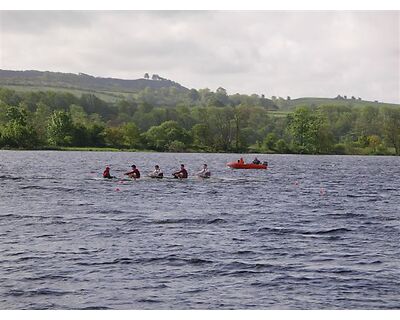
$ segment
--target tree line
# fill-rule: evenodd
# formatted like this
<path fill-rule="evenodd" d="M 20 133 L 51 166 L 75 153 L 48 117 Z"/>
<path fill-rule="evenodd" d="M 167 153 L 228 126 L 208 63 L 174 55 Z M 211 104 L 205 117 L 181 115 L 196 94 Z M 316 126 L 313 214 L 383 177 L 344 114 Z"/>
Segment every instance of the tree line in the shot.
<path fill-rule="evenodd" d="M 324 154 L 365 154 L 400 155 L 400 108 L 367 106 L 360 107 L 330 104 L 315 106 L 302 106 L 286 114 L 275 114 L 276 106 L 269 100 L 262 96 L 254 95 L 227 95 L 225 90 L 220 87 L 215 93 L 207 89 L 191 90 L 175 102 L 171 101 L 173 94 L 165 94 L 162 99 L 170 101 L 168 105 L 162 107 L 156 95 L 162 95 L 161 91 L 151 93 L 145 89 L 134 97 L 124 98 L 112 103 L 104 101 L 91 94 L 84 94 L 79 97 L 69 93 L 49 91 L 20 92 L 0 87 L 0 148 L 34 149 L 68 147 L 109 147 L 121 149 L 149 150 L 177 152 L 189 151 L 208 152 L 256 152 L 279 153 Z M 158 100 L 157 104 L 150 103 L 155 96 Z"/>

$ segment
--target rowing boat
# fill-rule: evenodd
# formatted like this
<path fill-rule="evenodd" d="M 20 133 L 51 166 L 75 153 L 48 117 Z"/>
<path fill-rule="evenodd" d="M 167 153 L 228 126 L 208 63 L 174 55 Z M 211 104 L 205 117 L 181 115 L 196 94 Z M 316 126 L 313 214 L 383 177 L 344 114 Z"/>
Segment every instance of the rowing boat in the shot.
<path fill-rule="evenodd" d="M 247 163 L 234 162 L 231 162 L 227 163 L 227 166 L 234 169 L 266 169 L 269 167 L 265 164 L 261 164 Z"/>

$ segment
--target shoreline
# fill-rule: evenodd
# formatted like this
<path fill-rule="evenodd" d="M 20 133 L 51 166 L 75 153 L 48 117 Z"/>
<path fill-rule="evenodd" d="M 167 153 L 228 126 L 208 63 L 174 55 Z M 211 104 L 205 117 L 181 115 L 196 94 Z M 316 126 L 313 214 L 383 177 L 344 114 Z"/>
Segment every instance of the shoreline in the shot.
<path fill-rule="evenodd" d="M 171 152 L 151 150 L 129 149 L 121 149 L 109 147 L 62 147 L 54 148 L 50 147 L 48 148 L 25 149 L 9 148 L 1 148 L 0 151 L 59 151 L 88 152 L 129 152 L 133 153 L 137 152 L 146 153 L 188 153 L 211 154 L 215 153 L 220 154 L 257 154 L 280 155 L 294 155 L 317 156 L 387 156 L 396 157 L 397 155 L 393 153 L 391 154 L 366 154 L 362 153 L 342 154 L 329 153 L 325 154 L 316 154 L 294 153 L 286 153 L 264 152 L 237 152 L 233 151 L 229 152 L 207 152 L 199 150 L 188 150 L 180 152 Z"/>

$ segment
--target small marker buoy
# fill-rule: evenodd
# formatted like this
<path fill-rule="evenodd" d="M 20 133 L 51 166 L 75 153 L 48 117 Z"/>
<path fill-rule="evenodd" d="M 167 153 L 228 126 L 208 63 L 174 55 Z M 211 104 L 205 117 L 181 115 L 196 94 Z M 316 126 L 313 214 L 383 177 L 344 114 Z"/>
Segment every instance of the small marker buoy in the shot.
<path fill-rule="evenodd" d="M 120 191 L 120 189 L 118 188 L 116 188 L 115 191 Z"/>

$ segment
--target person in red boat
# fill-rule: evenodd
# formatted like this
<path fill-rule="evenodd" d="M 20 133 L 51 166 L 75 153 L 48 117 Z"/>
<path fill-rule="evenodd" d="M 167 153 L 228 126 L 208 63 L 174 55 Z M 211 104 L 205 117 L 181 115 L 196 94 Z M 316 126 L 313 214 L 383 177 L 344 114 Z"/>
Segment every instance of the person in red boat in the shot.
<path fill-rule="evenodd" d="M 188 178 L 188 173 L 184 166 L 184 164 L 181 164 L 181 170 L 174 173 L 173 174 L 174 178 L 184 179 Z"/>
<path fill-rule="evenodd" d="M 115 177 L 111 176 L 110 171 L 110 167 L 107 166 L 104 171 L 103 174 L 103 178 L 110 179 L 114 178 Z"/>
<path fill-rule="evenodd" d="M 126 175 L 131 178 L 135 179 L 139 179 L 140 177 L 140 173 L 136 166 L 137 165 L 133 165 L 131 166 L 132 170 L 130 171 L 125 173 L 124 175 Z"/>

